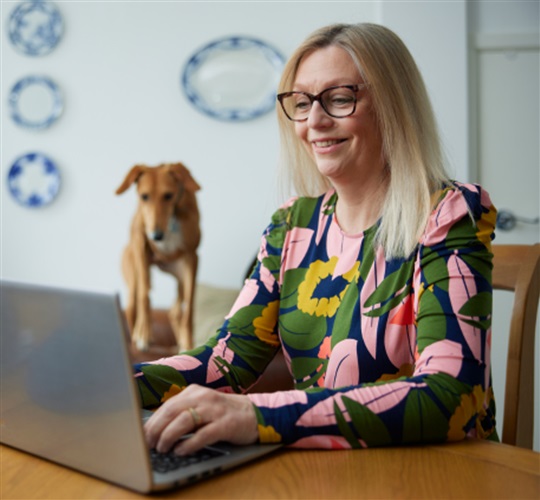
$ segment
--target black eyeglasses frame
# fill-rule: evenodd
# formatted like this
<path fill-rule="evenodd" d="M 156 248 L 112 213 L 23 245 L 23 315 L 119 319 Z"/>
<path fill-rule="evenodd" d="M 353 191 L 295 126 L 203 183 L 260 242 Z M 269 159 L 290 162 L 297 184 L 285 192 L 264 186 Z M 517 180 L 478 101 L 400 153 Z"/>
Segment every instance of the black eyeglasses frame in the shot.
<path fill-rule="evenodd" d="M 366 84 L 356 84 L 354 85 L 340 85 L 327 88 L 315 95 L 301 91 L 292 91 L 280 93 L 276 97 L 279 102 L 284 113 L 289 120 L 296 122 L 303 122 L 308 119 L 309 115 L 305 118 L 297 119 L 292 118 L 287 112 L 284 105 L 283 100 L 292 95 L 300 94 L 306 96 L 310 101 L 311 106 L 309 111 L 311 111 L 314 102 L 319 102 L 326 114 L 333 118 L 344 118 L 352 115 L 356 110 L 356 105 L 358 100 L 355 94 L 353 107 L 352 111 L 346 115 L 342 116 L 336 116 L 330 113 L 326 108 L 321 98 L 323 94 L 328 91 L 342 88 L 346 88 L 353 91 L 356 94 L 361 88 L 366 87 Z"/>

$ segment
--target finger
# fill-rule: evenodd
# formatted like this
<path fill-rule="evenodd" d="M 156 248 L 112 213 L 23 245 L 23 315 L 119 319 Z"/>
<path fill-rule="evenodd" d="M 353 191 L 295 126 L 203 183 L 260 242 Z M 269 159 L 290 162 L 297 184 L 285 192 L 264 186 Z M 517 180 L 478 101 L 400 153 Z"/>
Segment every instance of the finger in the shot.
<path fill-rule="evenodd" d="M 188 433 L 194 430 L 194 423 L 193 419 L 188 411 L 182 411 L 163 428 L 157 440 L 155 447 L 158 452 L 163 453 L 170 451 L 178 440 Z"/>
<path fill-rule="evenodd" d="M 144 430 L 147 443 L 150 448 L 155 448 L 163 431 L 179 416 L 183 409 L 179 405 L 180 401 L 177 401 L 175 405 L 168 404 L 167 406 L 163 405 L 157 410 L 144 425 Z"/>
<path fill-rule="evenodd" d="M 161 433 L 166 424 L 165 420 L 159 418 L 158 414 L 155 414 L 145 423 L 143 428 L 146 442 L 151 449 L 155 448 L 156 444 Z"/>
<path fill-rule="evenodd" d="M 221 440 L 220 436 L 222 432 L 221 423 L 217 422 L 213 422 L 202 427 L 190 436 L 178 443 L 174 448 L 174 453 L 181 456 L 190 455 L 203 448 L 211 445 Z"/>
<path fill-rule="evenodd" d="M 159 441 L 164 430 L 184 412 L 189 408 L 195 406 L 195 402 L 200 399 L 199 392 L 209 390 L 196 385 L 191 385 L 183 391 L 175 396 L 169 399 L 160 407 L 156 411 L 146 423 L 144 427 L 145 437 L 148 444 L 151 448 L 156 448 Z M 202 419 L 196 410 L 189 413 L 196 426 L 202 424 Z M 192 430 L 194 426 L 188 426 L 184 415 L 183 419 L 185 431 L 184 433 Z M 180 425 L 176 421 L 175 426 Z"/>
<path fill-rule="evenodd" d="M 204 425 L 203 419 L 202 418 L 198 411 L 194 408 L 190 406 L 187 410 L 190 414 L 191 417 L 193 421 L 194 428 L 196 429 Z"/>

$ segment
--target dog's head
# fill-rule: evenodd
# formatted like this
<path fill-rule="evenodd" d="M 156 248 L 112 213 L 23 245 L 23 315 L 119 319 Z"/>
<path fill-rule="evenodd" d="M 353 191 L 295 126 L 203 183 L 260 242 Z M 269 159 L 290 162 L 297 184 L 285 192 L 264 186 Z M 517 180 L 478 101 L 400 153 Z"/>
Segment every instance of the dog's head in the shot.
<path fill-rule="evenodd" d="M 132 184 L 136 183 L 139 200 L 139 210 L 142 215 L 145 231 L 149 239 L 156 241 L 161 241 L 174 224 L 175 213 L 189 197 L 193 198 L 193 194 L 200 189 L 199 184 L 195 181 L 187 168 L 181 162 L 172 164 L 164 164 L 153 167 L 142 165 L 136 165 L 130 169 L 121 185 L 116 189 L 116 194 L 119 195 L 126 191 Z"/>

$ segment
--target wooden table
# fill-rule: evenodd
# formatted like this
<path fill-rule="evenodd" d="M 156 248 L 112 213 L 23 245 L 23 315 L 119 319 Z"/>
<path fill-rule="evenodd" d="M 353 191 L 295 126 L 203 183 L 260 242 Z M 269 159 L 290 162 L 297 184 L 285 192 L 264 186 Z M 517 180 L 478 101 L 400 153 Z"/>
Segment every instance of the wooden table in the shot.
<path fill-rule="evenodd" d="M 490 498 L 540 499 L 540 453 L 491 442 L 469 441 L 452 444 L 425 446 L 384 448 L 352 451 L 304 451 L 285 449 L 258 461 L 188 487 L 157 495 L 158 498 L 197 498 L 260 499 L 287 498 L 297 499 L 404 498 Z M 3 445 L 0 449 L 1 467 L 1 487 L 0 496 L 1 500 L 46 498 L 63 499 L 129 499 L 146 497 L 23 453 Z"/>

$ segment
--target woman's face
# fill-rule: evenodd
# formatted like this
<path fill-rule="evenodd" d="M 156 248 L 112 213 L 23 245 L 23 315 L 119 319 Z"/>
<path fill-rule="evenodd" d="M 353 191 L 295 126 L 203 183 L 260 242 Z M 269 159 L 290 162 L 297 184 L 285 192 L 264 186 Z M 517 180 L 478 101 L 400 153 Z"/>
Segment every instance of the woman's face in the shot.
<path fill-rule="evenodd" d="M 350 183 L 356 181 L 364 181 L 373 176 L 379 177 L 384 166 L 381 135 L 369 92 L 366 88 L 361 87 L 357 93 L 356 111 L 351 115 L 343 118 L 333 118 L 324 111 L 319 102 L 314 102 L 307 120 L 303 122 L 295 122 L 295 131 L 308 153 L 313 159 L 322 175 L 327 177 L 336 186 L 340 183 Z M 330 86 L 363 84 L 363 80 L 350 55 L 342 47 L 330 46 L 315 51 L 303 58 L 298 68 L 293 90 L 306 92 L 316 95 Z"/>

